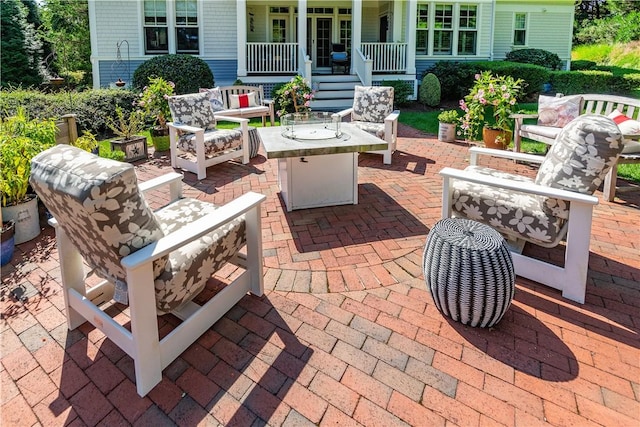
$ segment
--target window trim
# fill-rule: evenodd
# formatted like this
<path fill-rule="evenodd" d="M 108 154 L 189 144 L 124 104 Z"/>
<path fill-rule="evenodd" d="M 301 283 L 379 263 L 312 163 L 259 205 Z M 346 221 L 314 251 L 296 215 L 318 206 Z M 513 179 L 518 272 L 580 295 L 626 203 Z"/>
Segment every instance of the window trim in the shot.
<path fill-rule="evenodd" d="M 528 12 L 514 12 L 513 16 L 512 33 L 512 37 L 511 42 L 512 46 L 516 46 L 519 48 L 528 46 L 529 26 L 529 21 L 530 21 Z M 516 38 L 516 31 L 524 31 L 524 44 L 515 44 Z M 520 29 L 521 28 L 516 28 L 517 18 L 518 15 L 524 15 L 525 22 L 524 23 L 524 28 Z"/>
<path fill-rule="evenodd" d="M 426 30 L 417 28 L 418 13 L 416 8 L 416 37 L 415 54 L 418 56 L 423 56 L 435 58 L 474 58 L 479 56 L 479 44 L 482 33 L 480 26 L 482 11 L 482 0 L 472 0 L 462 3 L 458 3 L 454 0 L 450 0 L 446 3 L 433 0 L 428 1 L 420 1 L 416 7 L 424 5 L 427 9 L 428 26 Z M 453 6 L 452 28 L 439 29 L 435 28 L 435 14 L 436 6 Z M 435 52 L 436 31 L 447 31 L 451 32 L 451 49 L 450 53 L 445 53 Z M 461 53 L 459 50 L 459 41 L 462 32 L 475 32 L 475 53 L 471 54 L 467 53 Z M 467 7 L 475 7 L 476 13 L 475 17 L 476 23 L 476 28 L 460 27 L 461 11 L 462 6 Z M 418 39 L 417 31 L 426 31 L 427 35 L 427 48 L 418 50 L 417 38 Z"/>
<path fill-rule="evenodd" d="M 139 2 L 140 19 L 141 25 L 139 29 L 142 42 L 140 48 L 142 56 L 154 56 L 166 54 L 177 54 L 177 32 L 178 28 L 197 28 L 198 34 L 198 52 L 183 52 L 186 54 L 197 56 L 203 56 L 204 43 L 202 35 L 203 33 L 203 13 L 201 1 L 196 1 L 197 11 L 197 25 L 191 26 L 176 25 L 176 0 L 164 0 L 166 13 L 167 25 L 166 23 L 167 33 L 167 39 L 168 51 L 154 51 L 148 52 L 146 44 L 146 28 L 151 27 L 146 25 L 145 20 L 145 15 L 144 4 L 146 0 Z"/>

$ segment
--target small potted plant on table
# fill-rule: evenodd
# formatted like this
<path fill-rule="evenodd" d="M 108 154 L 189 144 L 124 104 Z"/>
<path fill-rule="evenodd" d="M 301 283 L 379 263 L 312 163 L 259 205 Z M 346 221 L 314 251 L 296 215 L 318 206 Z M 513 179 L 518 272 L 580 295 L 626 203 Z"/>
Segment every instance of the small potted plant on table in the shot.
<path fill-rule="evenodd" d="M 127 116 L 121 107 L 117 105 L 116 110 L 116 120 L 108 116 L 106 120 L 107 127 L 116 135 L 121 138 L 111 140 L 111 147 L 112 151 L 118 150 L 123 152 L 125 155 L 124 161 L 130 162 L 148 158 L 147 145 L 147 138 L 143 135 L 138 134 L 144 130 L 145 122 L 145 113 L 141 110 L 133 110 Z"/>
<path fill-rule="evenodd" d="M 439 125 L 438 134 L 438 140 L 444 142 L 454 142 L 456 135 L 456 127 L 459 120 L 459 115 L 457 110 L 446 110 L 441 112 L 438 116 Z"/>

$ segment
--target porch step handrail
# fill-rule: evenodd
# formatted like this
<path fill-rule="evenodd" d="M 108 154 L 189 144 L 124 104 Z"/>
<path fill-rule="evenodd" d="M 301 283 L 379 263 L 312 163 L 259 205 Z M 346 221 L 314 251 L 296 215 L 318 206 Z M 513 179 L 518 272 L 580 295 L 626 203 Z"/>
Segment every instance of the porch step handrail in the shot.
<path fill-rule="evenodd" d="M 361 47 L 363 54 L 373 60 L 373 72 L 405 72 L 407 67 L 406 57 L 407 47 L 406 43 L 368 43 L 361 43 Z"/>
<path fill-rule="evenodd" d="M 356 54 L 353 59 L 352 63 L 353 69 L 356 75 L 357 75 L 364 86 L 370 86 L 372 83 L 372 75 L 373 61 L 368 57 L 364 55 L 360 49 L 356 48 L 355 50 Z"/>
<path fill-rule="evenodd" d="M 298 43 L 263 43 L 251 42 L 247 44 L 247 73 L 259 73 L 263 74 L 276 73 L 290 73 L 295 74 L 298 70 Z"/>

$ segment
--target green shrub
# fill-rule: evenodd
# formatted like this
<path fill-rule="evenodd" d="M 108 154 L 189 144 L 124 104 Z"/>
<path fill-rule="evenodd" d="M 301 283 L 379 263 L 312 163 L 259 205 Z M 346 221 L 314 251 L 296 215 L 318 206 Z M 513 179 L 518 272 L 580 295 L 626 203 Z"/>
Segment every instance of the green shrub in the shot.
<path fill-rule="evenodd" d="M 442 98 L 448 100 L 461 99 L 467 94 L 474 83 L 476 75 L 483 71 L 489 71 L 496 75 L 511 76 L 515 79 L 521 79 L 525 82 L 522 94 L 522 100 L 535 98 L 542 89 L 544 84 L 549 82 L 549 72 L 547 68 L 535 65 L 505 61 L 477 61 L 460 63 L 456 62 L 439 62 L 428 70 L 437 76 L 441 84 Z"/>
<path fill-rule="evenodd" d="M 149 78 L 156 77 L 161 77 L 167 81 L 171 81 L 175 83 L 175 94 L 197 93 L 200 88 L 209 88 L 214 87 L 214 77 L 211 70 L 205 61 L 200 58 L 191 55 L 181 54 L 168 54 L 155 57 L 144 62 L 135 70 L 133 77 L 133 87 L 140 90 L 147 85 Z"/>
<path fill-rule="evenodd" d="M 461 99 L 467 94 L 474 81 L 474 76 L 478 71 L 473 67 L 472 63 L 463 63 L 452 61 L 440 61 L 424 72 L 423 79 L 428 73 L 433 73 L 437 78 L 440 84 L 441 92 L 441 98 L 447 100 Z M 424 87 L 424 81 L 421 87 Z M 421 98 L 419 102 L 423 102 Z"/>
<path fill-rule="evenodd" d="M 507 53 L 505 60 L 510 62 L 525 63 L 536 65 L 548 68 L 552 70 L 560 70 L 562 66 L 562 62 L 557 54 L 541 49 L 530 48 L 528 49 L 521 49 L 513 50 Z"/>
<path fill-rule="evenodd" d="M 441 100 L 441 86 L 440 82 L 438 78 L 435 74 L 431 73 L 427 73 L 422 79 L 421 85 L 419 91 L 419 101 L 424 104 L 428 106 L 434 107 L 440 104 Z"/>
<path fill-rule="evenodd" d="M 633 89 L 632 85 L 634 79 L 625 78 L 625 76 L 615 76 L 610 72 L 590 70 L 584 71 L 557 71 L 551 73 L 551 83 L 554 91 L 567 95 L 585 93 L 591 93 L 614 94 L 626 95 Z"/>
<path fill-rule="evenodd" d="M 593 61 L 585 60 L 577 60 L 571 62 L 571 70 L 574 71 L 587 70 L 591 70 L 596 69 L 597 65 L 597 63 Z"/>
<path fill-rule="evenodd" d="M 389 86 L 394 88 L 394 106 L 401 106 L 405 105 L 409 102 L 409 98 L 414 93 L 412 84 L 406 81 L 400 80 L 385 80 L 381 82 L 381 86 Z"/>
<path fill-rule="evenodd" d="M 128 90 L 116 89 L 102 89 L 79 92 L 71 91 L 64 91 L 53 93 L 45 93 L 35 90 L 26 90 L 22 89 L 12 90 L 3 89 L 0 93 L 0 113 L 4 118 L 15 115 L 19 107 L 23 107 L 26 113 L 30 117 L 41 119 L 58 118 L 69 113 L 77 114 L 76 120 L 80 129 L 101 135 L 107 132 L 106 121 L 108 117 L 115 118 L 115 110 L 118 106 L 129 113 L 133 108 L 133 103 L 136 99 L 136 94 Z"/>

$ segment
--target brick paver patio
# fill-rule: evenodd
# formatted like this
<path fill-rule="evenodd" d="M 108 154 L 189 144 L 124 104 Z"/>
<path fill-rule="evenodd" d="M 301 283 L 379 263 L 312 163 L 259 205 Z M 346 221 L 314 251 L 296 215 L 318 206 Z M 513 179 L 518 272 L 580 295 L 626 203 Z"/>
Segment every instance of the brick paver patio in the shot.
<path fill-rule="evenodd" d="M 441 181 L 437 173 L 443 166 L 465 167 L 467 146 L 460 143 L 446 144 L 401 125 L 399 146 L 392 165 L 383 165 L 380 156 L 365 154 L 360 157 L 359 205 L 285 212 L 277 190 L 275 162 L 258 155 L 248 166 L 231 162 L 208 169 L 208 179 L 198 182 L 193 174 L 185 173 L 185 195 L 222 204 L 250 190 L 267 195 L 262 211 L 266 294 L 262 297 L 247 296 L 164 371 L 163 381 L 143 399 L 136 394 L 131 359 L 87 322 L 76 331 L 67 331 L 53 231 L 47 227 L 39 238 L 19 246 L 11 264 L 2 268 L 1 379 L 1 426 L 229 425 L 250 426 L 362 425 L 367 426 L 540 426 L 640 426 L 640 191 L 618 191 L 615 203 L 602 202 L 595 208 L 586 304 L 580 305 L 563 299 L 559 292 L 517 277 L 515 300 L 504 318 L 493 330 L 473 329 L 447 320 L 437 311 L 423 281 L 421 267 L 422 250 L 428 230 L 440 217 Z M 142 181 L 172 169 L 165 158 L 155 158 L 136 166 Z M 562 250 L 525 249 L 539 256 L 562 260 Z M 500 162 L 505 169 L 534 175 L 535 171 L 527 165 Z M 176 319 L 166 315 L 158 320 L 165 331 Z M 222 271 L 213 288 L 235 271 Z M 154 194 L 151 203 L 161 203 L 163 194 Z"/>

